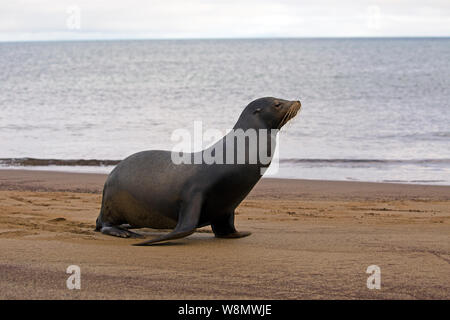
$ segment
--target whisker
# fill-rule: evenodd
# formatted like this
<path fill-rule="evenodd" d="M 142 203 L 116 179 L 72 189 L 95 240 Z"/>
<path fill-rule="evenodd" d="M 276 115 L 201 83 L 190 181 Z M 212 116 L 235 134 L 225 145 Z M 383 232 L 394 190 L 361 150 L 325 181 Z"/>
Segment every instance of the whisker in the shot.
<path fill-rule="evenodd" d="M 291 106 L 288 110 L 280 123 L 279 128 L 279 129 L 288 123 L 289 126 L 291 122 L 290 120 L 294 118 L 298 113 L 301 109 L 301 105 L 300 107 L 297 107 Z"/>
<path fill-rule="evenodd" d="M 297 106 L 291 105 L 283 117 L 279 124 L 278 129 L 280 129 L 292 119 L 296 116 L 301 109 L 301 105 L 299 106 Z"/>
<path fill-rule="evenodd" d="M 286 118 L 288 112 L 286 112 L 286 113 L 283 117 L 279 124 L 278 129 L 281 129 L 282 125 L 283 126 L 285 118 Z"/>
<path fill-rule="evenodd" d="M 291 109 L 288 109 L 288 110 L 283 118 L 282 125 L 283 126 L 289 121 L 289 117 L 291 112 Z"/>

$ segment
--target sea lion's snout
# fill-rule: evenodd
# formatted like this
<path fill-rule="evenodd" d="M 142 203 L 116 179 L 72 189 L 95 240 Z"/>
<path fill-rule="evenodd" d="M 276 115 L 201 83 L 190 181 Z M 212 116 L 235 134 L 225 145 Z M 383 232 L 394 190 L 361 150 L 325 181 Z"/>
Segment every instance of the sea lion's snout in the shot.
<path fill-rule="evenodd" d="M 301 109 L 301 103 L 298 99 L 297 101 L 292 101 L 290 107 L 291 108 L 295 109 L 296 113 L 297 112 Z"/>
<path fill-rule="evenodd" d="M 292 107 L 297 109 L 297 112 L 301 107 L 301 102 L 298 100 L 294 101 L 292 101 Z"/>
<path fill-rule="evenodd" d="M 296 116 L 298 112 L 301 108 L 301 103 L 298 99 L 297 101 L 289 101 L 286 103 L 284 105 L 285 112 L 279 124 L 278 129 L 280 129 L 290 120 Z"/>
<path fill-rule="evenodd" d="M 293 108 L 295 108 L 296 109 L 294 117 L 298 112 L 298 110 L 299 112 L 302 106 L 300 101 L 298 100 L 296 101 L 294 101 Z"/>

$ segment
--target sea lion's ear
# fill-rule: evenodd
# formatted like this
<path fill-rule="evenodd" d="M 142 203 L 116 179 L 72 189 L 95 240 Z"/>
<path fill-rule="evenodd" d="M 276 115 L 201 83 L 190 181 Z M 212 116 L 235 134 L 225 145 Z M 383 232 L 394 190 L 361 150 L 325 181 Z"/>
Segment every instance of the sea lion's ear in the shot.
<path fill-rule="evenodd" d="M 261 108 L 258 108 L 254 110 L 253 113 L 254 114 L 259 113 L 261 110 Z"/>

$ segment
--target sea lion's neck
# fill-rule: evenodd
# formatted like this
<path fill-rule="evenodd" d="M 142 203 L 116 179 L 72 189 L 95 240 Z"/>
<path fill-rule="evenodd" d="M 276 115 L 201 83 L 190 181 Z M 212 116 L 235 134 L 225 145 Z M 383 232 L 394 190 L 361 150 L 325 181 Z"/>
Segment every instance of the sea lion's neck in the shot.
<path fill-rule="evenodd" d="M 276 145 L 276 139 L 277 131 L 268 130 L 266 129 L 256 130 L 252 128 L 245 130 L 242 128 L 238 128 L 230 131 L 227 135 L 210 147 L 202 151 L 204 157 L 210 155 L 210 159 L 215 159 L 215 163 L 255 165 L 259 167 L 266 167 L 270 165 L 273 157 Z"/>
<path fill-rule="evenodd" d="M 233 130 L 241 129 L 245 131 L 250 129 L 253 130 L 267 129 L 265 125 L 261 122 L 256 119 L 250 119 L 247 117 L 243 117 L 241 114 L 241 116 L 237 121 L 233 128 Z"/>

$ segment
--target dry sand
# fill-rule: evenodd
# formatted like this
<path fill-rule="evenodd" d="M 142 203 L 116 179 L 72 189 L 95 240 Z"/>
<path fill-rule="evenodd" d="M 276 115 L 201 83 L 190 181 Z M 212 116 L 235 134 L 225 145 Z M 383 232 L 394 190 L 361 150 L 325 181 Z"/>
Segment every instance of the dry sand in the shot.
<path fill-rule="evenodd" d="M 241 239 L 215 239 L 208 226 L 192 236 L 163 245 L 144 247 L 131 246 L 136 240 L 114 238 L 93 231 L 101 200 L 100 194 L 106 175 L 10 170 L 0 170 L 0 299 L 226 299 L 415 299 L 450 299 L 450 187 L 350 182 L 263 179 L 237 210 L 236 224 L 239 230 L 253 231 L 252 236 Z M 67 290 L 65 269 L 70 265 L 78 265 L 81 269 L 81 290 Z M 381 290 L 368 290 L 366 268 L 374 264 L 381 268 Z M 161 232 L 147 229 L 142 232 L 151 237 Z"/>

